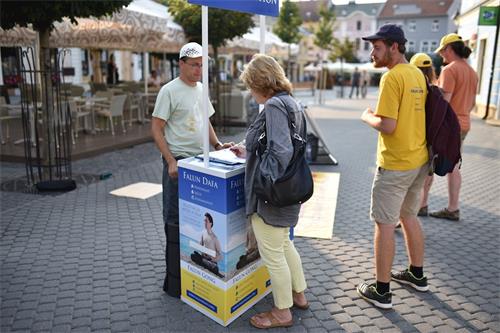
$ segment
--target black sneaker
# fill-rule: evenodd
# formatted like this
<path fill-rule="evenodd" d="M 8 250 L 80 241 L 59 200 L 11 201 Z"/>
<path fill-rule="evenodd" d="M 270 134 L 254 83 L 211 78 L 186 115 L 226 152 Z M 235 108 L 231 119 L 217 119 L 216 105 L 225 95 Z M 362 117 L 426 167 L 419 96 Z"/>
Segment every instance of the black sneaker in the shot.
<path fill-rule="evenodd" d="M 421 279 L 415 277 L 408 269 L 402 271 L 396 272 L 395 271 L 391 272 L 391 273 L 392 280 L 394 280 L 400 283 L 409 285 L 415 289 L 419 291 L 424 292 L 428 290 L 429 288 L 427 281 L 427 279 L 424 275 Z"/>
<path fill-rule="evenodd" d="M 362 298 L 380 308 L 387 309 L 392 309 L 392 292 L 387 292 L 382 295 L 377 292 L 376 287 L 376 283 L 368 284 L 364 282 L 357 286 L 357 292 Z"/>

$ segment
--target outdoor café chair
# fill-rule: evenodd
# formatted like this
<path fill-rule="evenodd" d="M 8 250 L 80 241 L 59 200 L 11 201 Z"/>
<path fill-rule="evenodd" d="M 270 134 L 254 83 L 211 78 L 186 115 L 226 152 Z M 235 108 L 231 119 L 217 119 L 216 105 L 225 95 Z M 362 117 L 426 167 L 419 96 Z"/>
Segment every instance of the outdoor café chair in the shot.
<path fill-rule="evenodd" d="M 117 95 L 112 97 L 110 105 L 108 109 L 104 108 L 100 108 L 96 110 L 98 116 L 106 117 L 109 121 L 111 129 L 112 135 L 115 135 L 114 129 L 113 118 L 117 117 L 121 117 L 121 124 L 123 133 L 126 133 L 126 129 L 124 123 L 124 108 L 127 95 Z"/>

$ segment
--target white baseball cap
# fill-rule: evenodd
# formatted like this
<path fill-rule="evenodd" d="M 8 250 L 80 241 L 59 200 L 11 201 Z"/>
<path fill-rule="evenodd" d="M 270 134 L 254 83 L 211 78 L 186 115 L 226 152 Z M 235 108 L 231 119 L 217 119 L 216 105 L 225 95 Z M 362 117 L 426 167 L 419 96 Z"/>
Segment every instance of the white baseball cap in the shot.
<path fill-rule="evenodd" d="M 202 46 L 195 42 L 191 42 L 186 44 L 181 48 L 181 49 L 179 53 L 179 59 L 184 58 L 182 57 L 195 58 L 202 57 Z"/>

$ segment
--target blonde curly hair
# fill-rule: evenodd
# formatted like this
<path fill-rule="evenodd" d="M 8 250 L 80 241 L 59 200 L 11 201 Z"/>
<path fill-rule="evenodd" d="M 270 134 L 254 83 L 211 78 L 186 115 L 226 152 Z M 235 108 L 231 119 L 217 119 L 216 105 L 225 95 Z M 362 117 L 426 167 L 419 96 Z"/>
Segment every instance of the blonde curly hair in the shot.
<path fill-rule="evenodd" d="M 291 94 L 292 90 L 292 86 L 290 82 L 287 78 L 283 69 L 273 57 L 262 54 L 255 54 L 250 62 L 240 76 L 240 80 L 250 89 L 266 97 L 271 97 L 280 92 L 284 91 Z"/>

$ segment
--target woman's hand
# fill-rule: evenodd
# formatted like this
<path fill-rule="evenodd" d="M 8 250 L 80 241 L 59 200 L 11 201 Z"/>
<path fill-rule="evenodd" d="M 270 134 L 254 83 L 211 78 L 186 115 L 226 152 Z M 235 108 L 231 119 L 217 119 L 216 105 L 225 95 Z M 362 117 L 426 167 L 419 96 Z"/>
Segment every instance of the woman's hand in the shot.
<path fill-rule="evenodd" d="M 216 151 L 232 147 L 236 144 L 234 142 L 222 143 L 218 142 L 214 147 L 214 148 Z"/>
<path fill-rule="evenodd" d="M 246 157 L 246 150 L 244 146 L 239 145 L 235 145 L 230 148 L 230 152 L 231 150 L 237 157 L 244 158 Z"/>

